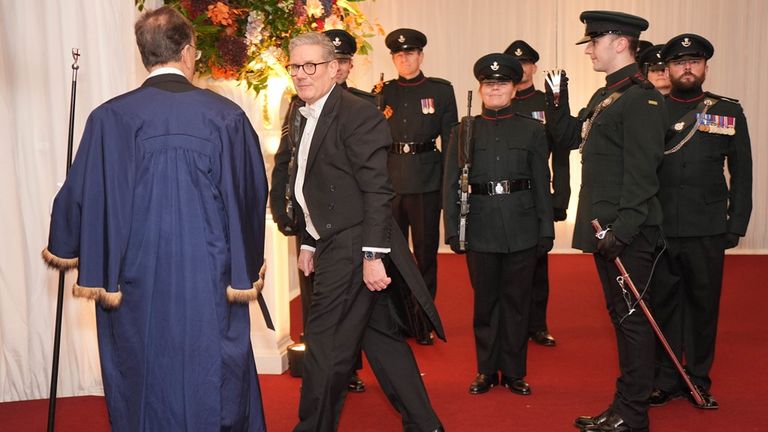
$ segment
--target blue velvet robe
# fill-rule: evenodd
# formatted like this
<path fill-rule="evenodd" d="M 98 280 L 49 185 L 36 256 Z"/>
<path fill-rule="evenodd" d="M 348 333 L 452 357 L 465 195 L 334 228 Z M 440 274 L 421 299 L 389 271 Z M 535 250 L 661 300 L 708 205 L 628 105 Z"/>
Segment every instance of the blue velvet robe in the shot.
<path fill-rule="evenodd" d="M 244 112 L 237 105 L 211 92 L 193 87 L 183 76 L 168 74 L 149 78 L 142 87 L 104 103 L 90 114 L 73 166 L 54 203 L 48 247 L 44 254 L 50 264 L 78 266 L 79 274 L 74 294 L 96 299 L 97 328 L 103 381 L 113 431 L 261 431 L 265 429 L 257 372 L 251 348 L 248 300 L 255 299 L 262 280 L 259 272 L 263 263 L 264 229 L 267 183 L 258 138 Z"/>

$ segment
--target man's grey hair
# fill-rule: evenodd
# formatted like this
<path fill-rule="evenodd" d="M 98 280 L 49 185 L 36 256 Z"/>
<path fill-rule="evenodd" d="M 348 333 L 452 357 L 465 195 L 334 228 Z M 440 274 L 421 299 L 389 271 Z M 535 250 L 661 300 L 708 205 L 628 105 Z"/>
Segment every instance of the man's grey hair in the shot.
<path fill-rule="evenodd" d="M 289 52 L 291 52 L 297 47 L 305 45 L 314 45 L 322 47 L 322 61 L 333 61 L 336 57 L 335 52 L 335 48 L 327 36 L 322 33 L 316 32 L 307 32 L 309 33 L 304 33 L 297 36 L 292 39 L 289 44 Z"/>

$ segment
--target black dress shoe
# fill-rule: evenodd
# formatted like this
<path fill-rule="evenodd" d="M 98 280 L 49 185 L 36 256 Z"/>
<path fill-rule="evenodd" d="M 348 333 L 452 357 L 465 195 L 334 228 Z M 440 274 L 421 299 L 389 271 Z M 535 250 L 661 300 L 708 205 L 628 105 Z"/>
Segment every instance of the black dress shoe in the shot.
<path fill-rule="evenodd" d="M 649 432 L 648 426 L 637 428 L 629 426 L 623 419 L 623 418 L 616 413 L 612 413 L 595 429 L 583 429 L 588 431 L 609 432 Z"/>
<path fill-rule="evenodd" d="M 365 391 L 365 384 L 356 372 L 351 377 L 348 386 L 348 391 L 356 393 L 361 393 Z"/>
<path fill-rule="evenodd" d="M 610 407 L 603 412 L 595 416 L 580 416 L 576 418 L 574 422 L 574 426 L 584 431 L 597 430 L 602 423 L 612 414 L 611 408 Z"/>
<path fill-rule="evenodd" d="M 691 392 L 687 392 L 686 396 L 689 401 L 694 407 L 702 409 L 719 409 L 719 404 L 711 394 L 706 390 L 697 384 L 696 387 L 703 399 L 703 404 L 699 405 L 695 400 Z"/>
<path fill-rule="evenodd" d="M 507 388 L 514 393 L 526 396 L 531 394 L 531 388 L 529 384 L 522 378 L 518 379 L 513 379 L 509 377 L 502 375 L 501 379 L 500 384 Z"/>
<path fill-rule="evenodd" d="M 429 332 L 424 335 L 418 335 L 415 339 L 418 344 L 423 345 L 432 345 L 434 344 L 434 340 L 433 336 L 431 332 Z"/>
<path fill-rule="evenodd" d="M 678 398 L 682 396 L 682 393 L 679 391 L 668 391 L 661 389 L 654 389 L 651 394 L 648 401 L 650 406 L 655 407 L 662 406 L 666 404 L 670 401 Z"/>
<path fill-rule="evenodd" d="M 499 383 L 498 374 L 494 373 L 493 375 L 487 375 L 480 373 L 476 377 L 474 381 L 470 384 L 469 393 L 474 395 L 488 392 L 491 388 L 495 386 Z"/>
<path fill-rule="evenodd" d="M 554 337 L 546 330 L 542 330 L 540 331 L 534 332 L 530 334 L 530 338 L 536 343 L 543 346 L 549 347 L 553 347 L 556 345 L 556 341 Z"/>

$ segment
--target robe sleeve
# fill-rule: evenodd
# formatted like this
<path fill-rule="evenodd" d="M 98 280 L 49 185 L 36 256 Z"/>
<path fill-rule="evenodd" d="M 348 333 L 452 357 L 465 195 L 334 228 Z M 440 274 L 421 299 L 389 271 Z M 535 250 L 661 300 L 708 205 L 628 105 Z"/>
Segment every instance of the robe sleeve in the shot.
<path fill-rule="evenodd" d="M 227 297 L 230 302 L 246 302 L 255 300 L 263 287 L 265 274 L 264 247 L 265 215 L 268 192 L 267 181 L 262 154 L 258 137 L 244 112 L 239 111 L 226 121 L 221 134 L 222 152 L 220 179 L 219 186 L 225 201 L 229 234 L 229 244 L 231 260 L 231 276 L 230 285 L 227 290 Z"/>
<path fill-rule="evenodd" d="M 100 107 L 89 116 L 76 156 L 64 184 L 55 199 L 52 211 L 48 245 L 41 255 L 50 266 L 64 270 L 78 267 L 78 280 L 72 289 L 75 296 L 93 299 L 106 308 L 118 307 L 122 299 L 119 282 L 121 264 L 128 238 L 132 202 L 135 131 L 129 120 L 112 112 L 108 107 Z"/>

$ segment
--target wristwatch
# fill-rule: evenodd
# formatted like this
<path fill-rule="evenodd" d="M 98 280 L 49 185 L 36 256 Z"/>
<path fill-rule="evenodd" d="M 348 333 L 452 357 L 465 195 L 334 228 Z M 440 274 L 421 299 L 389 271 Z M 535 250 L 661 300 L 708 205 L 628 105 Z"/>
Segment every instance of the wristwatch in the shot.
<path fill-rule="evenodd" d="M 382 259 L 386 254 L 378 252 L 368 251 L 363 251 L 363 259 L 367 261 L 372 261 L 380 259 Z"/>

